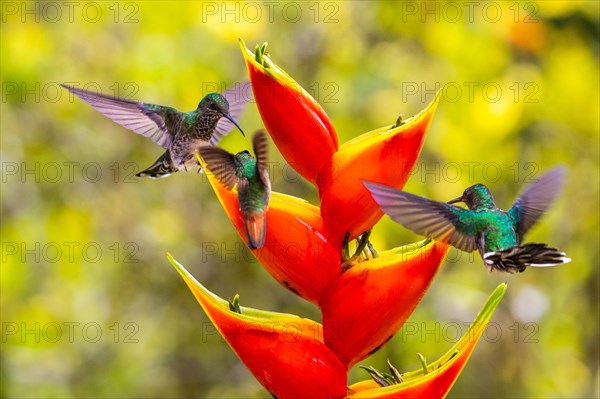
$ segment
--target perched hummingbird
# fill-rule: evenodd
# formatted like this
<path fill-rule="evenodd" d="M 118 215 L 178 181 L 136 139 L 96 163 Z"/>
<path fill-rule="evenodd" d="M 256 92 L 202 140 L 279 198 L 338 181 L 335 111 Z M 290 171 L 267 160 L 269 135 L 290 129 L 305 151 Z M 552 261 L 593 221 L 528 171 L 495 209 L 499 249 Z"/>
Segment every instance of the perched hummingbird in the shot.
<path fill-rule="evenodd" d="M 206 163 L 209 171 L 230 190 L 237 184 L 238 200 L 243 216 L 249 248 L 254 249 L 261 248 L 264 244 L 266 233 L 266 217 L 271 191 L 271 187 L 267 165 L 268 148 L 267 141 L 267 135 L 265 131 L 259 131 L 253 135 L 253 148 L 256 158 L 255 160 L 248 151 L 242 151 L 234 155 L 220 148 L 205 146 L 198 149 L 199 153 Z"/>
<path fill-rule="evenodd" d="M 447 243 L 463 251 L 471 252 L 477 249 L 482 257 L 488 270 L 497 270 L 511 273 L 524 271 L 527 266 L 552 266 L 569 262 L 564 253 L 541 243 L 533 243 L 521 244 L 524 236 L 549 207 L 558 193 L 564 180 L 565 168 L 557 167 L 544 174 L 538 181 L 530 185 L 517 199 L 507 212 L 497 208 L 489 189 L 482 184 L 476 184 L 466 189 L 462 196 L 445 203 L 435 201 L 386 186 L 366 181 L 364 183 L 382 210 L 394 220 L 418 234 L 424 235 Z M 458 202 L 464 202 L 468 209 L 450 205 Z"/>
<path fill-rule="evenodd" d="M 194 151 L 201 146 L 214 145 L 235 126 L 244 134 L 241 128 L 236 121 L 242 114 L 249 99 L 249 82 L 245 82 L 222 93 L 209 93 L 200 102 L 196 110 L 188 112 L 182 112 L 170 107 L 129 100 L 96 93 L 62 84 L 62 86 L 73 93 L 109 118 L 134 132 L 149 138 L 167 150 L 153 165 L 136 175 L 138 177 L 161 178 L 183 169 L 187 170 L 198 164 Z"/>

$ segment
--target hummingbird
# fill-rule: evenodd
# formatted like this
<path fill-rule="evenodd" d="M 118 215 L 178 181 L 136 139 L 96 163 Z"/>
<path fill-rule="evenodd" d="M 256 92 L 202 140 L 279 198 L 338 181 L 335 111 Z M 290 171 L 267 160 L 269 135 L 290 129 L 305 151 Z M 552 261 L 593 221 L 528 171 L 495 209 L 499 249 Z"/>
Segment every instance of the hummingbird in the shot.
<path fill-rule="evenodd" d="M 205 146 L 197 150 L 206 163 L 207 169 L 225 186 L 230 190 L 237 184 L 238 200 L 243 217 L 249 249 L 257 249 L 263 247 L 266 234 L 266 215 L 268 208 L 271 190 L 267 164 L 268 148 L 266 131 L 261 130 L 253 135 L 253 149 L 256 159 L 247 151 L 241 151 L 234 155 L 220 148 Z"/>
<path fill-rule="evenodd" d="M 235 125 L 244 136 L 243 131 L 236 120 L 240 118 L 249 99 L 248 89 L 251 83 L 245 82 L 221 93 L 210 93 L 204 96 L 195 110 L 188 112 L 181 112 L 171 107 L 136 101 L 96 93 L 62 84 L 63 87 L 115 122 L 134 132 L 149 138 L 167 150 L 150 167 L 136 174 L 137 177 L 161 178 L 181 170 L 187 170 L 199 164 L 194 151 L 201 146 L 216 145 L 222 137 L 231 131 Z"/>
<path fill-rule="evenodd" d="M 524 271 L 527 266 L 553 266 L 570 262 L 564 253 L 543 243 L 522 243 L 524 236 L 549 207 L 557 195 L 564 181 L 565 168 L 557 167 L 549 171 L 525 189 L 507 212 L 496 207 L 492 194 L 484 184 L 476 184 L 466 189 L 460 197 L 451 200 L 446 203 L 435 201 L 386 186 L 366 181 L 364 183 L 382 210 L 394 220 L 416 233 L 445 242 L 463 251 L 471 252 L 478 249 L 488 271 L 496 270 L 511 273 Z M 466 203 L 468 210 L 451 204 L 459 202 Z"/>

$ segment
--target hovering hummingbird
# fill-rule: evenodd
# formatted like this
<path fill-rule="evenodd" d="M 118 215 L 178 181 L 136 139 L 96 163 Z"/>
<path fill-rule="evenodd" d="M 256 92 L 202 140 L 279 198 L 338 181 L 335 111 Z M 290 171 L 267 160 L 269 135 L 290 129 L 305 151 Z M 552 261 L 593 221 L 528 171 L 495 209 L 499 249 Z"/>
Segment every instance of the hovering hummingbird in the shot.
<path fill-rule="evenodd" d="M 208 170 L 230 190 L 237 184 L 238 199 L 243 216 L 249 248 L 254 249 L 261 248 L 264 244 L 266 233 L 266 217 L 271 191 L 271 187 L 267 165 L 267 157 L 268 153 L 267 136 L 266 131 L 259 131 L 253 135 L 253 148 L 256 158 L 255 160 L 248 151 L 242 151 L 234 155 L 220 148 L 205 146 L 198 149 L 199 153 L 206 163 Z"/>
<path fill-rule="evenodd" d="M 216 145 L 221 138 L 232 130 L 235 125 L 244 136 L 243 130 L 236 121 L 242 114 L 249 99 L 249 82 L 245 82 L 222 93 L 209 93 L 199 103 L 197 109 L 189 112 L 182 112 L 170 107 L 129 100 L 96 93 L 62 84 L 62 86 L 109 118 L 134 132 L 149 138 L 166 150 L 153 165 L 139 173 L 135 176 L 155 178 L 165 177 L 180 170 L 188 170 L 198 164 L 194 151 L 201 146 Z"/>
<path fill-rule="evenodd" d="M 507 212 L 497 208 L 489 189 L 482 184 L 476 184 L 466 189 L 462 196 L 445 203 L 435 201 L 386 186 L 366 181 L 364 183 L 382 210 L 394 220 L 417 233 L 445 242 L 461 250 L 469 252 L 478 250 L 488 270 L 497 270 L 511 273 L 524 271 L 527 266 L 553 266 L 571 261 L 563 253 L 542 243 L 533 243 L 521 244 L 524 236 L 549 207 L 558 193 L 564 180 L 565 168 L 559 167 L 551 170 L 530 186 L 521 194 Z M 464 202 L 468 209 L 450 205 L 458 202 Z"/>

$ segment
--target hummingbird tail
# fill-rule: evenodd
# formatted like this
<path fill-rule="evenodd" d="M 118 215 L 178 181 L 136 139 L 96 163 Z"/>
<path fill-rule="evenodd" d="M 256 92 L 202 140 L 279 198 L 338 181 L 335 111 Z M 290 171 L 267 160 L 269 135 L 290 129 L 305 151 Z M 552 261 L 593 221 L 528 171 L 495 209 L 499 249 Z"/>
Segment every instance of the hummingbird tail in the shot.
<path fill-rule="evenodd" d="M 256 214 L 246 213 L 244 215 L 244 221 L 248 242 L 248 246 L 252 249 L 258 249 L 263 247 L 265 241 L 266 233 L 266 212 Z"/>
<path fill-rule="evenodd" d="M 171 159 L 170 152 L 166 150 L 157 160 L 155 163 L 148 168 L 136 174 L 136 177 L 142 178 L 145 177 L 153 178 L 154 179 L 167 177 L 172 173 L 179 171 L 174 165 Z"/>
<path fill-rule="evenodd" d="M 512 247 L 504 250 L 485 253 L 483 257 L 485 263 L 488 269 L 501 271 L 510 273 L 523 272 L 528 266 L 539 267 L 546 267 L 559 265 L 571 262 L 570 258 L 566 257 L 564 252 L 560 252 L 558 249 L 549 247 L 543 243 L 529 243 Z"/>

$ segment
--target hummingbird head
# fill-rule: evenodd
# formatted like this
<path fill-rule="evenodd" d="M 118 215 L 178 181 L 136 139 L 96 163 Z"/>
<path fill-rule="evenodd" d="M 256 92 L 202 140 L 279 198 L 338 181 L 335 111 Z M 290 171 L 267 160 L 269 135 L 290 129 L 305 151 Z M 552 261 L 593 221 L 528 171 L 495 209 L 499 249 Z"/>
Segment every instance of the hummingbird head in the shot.
<path fill-rule="evenodd" d="M 253 176 L 256 165 L 256 159 L 251 155 L 249 151 L 245 150 L 244 151 L 238 152 L 235 156 L 236 164 L 239 172 L 244 174 L 244 176 L 249 177 Z"/>
<path fill-rule="evenodd" d="M 229 112 L 229 103 L 223 95 L 219 93 L 209 93 L 202 99 L 198 105 L 197 111 L 204 113 L 213 114 L 217 114 L 228 119 L 239 129 L 241 133 L 245 136 L 244 132 L 236 121 L 232 117 Z"/>
<path fill-rule="evenodd" d="M 463 202 L 467 205 L 469 209 L 474 210 L 485 208 L 495 208 L 495 204 L 492 196 L 490 192 L 486 186 L 482 184 L 477 184 L 468 188 L 464 191 L 462 196 L 447 202 L 451 204 L 459 202 Z"/>
<path fill-rule="evenodd" d="M 224 96 L 219 93 L 209 93 L 202 99 L 198 105 L 198 110 L 204 111 L 208 111 L 217 112 L 220 114 L 229 114 L 229 104 L 227 100 Z"/>
<path fill-rule="evenodd" d="M 239 152 L 234 156 L 239 160 L 242 161 L 246 161 L 250 159 L 254 159 L 248 150 L 244 150 Z"/>

